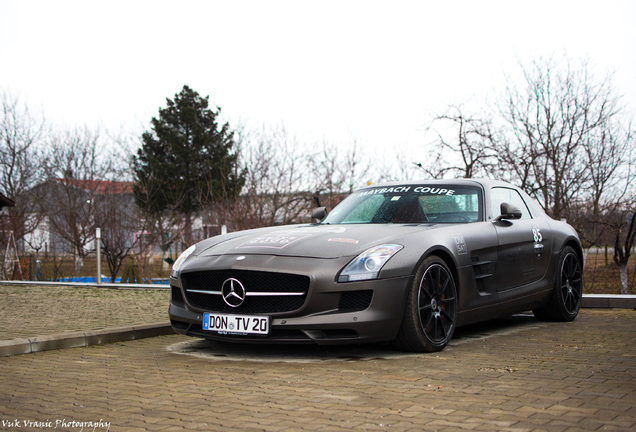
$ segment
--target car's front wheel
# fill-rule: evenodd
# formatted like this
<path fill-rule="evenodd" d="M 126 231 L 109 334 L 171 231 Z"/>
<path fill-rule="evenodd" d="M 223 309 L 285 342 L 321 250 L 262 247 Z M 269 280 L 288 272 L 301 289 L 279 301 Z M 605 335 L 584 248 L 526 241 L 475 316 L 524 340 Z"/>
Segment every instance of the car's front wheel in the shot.
<path fill-rule="evenodd" d="M 435 256 L 429 256 L 423 261 L 418 270 L 408 293 L 402 324 L 393 345 L 400 350 L 419 352 L 434 352 L 442 350 L 448 343 L 452 337 L 456 326 L 457 308 L 457 289 L 451 271 L 443 260 Z"/>
<path fill-rule="evenodd" d="M 560 258 L 557 273 L 555 276 L 554 286 L 551 298 L 546 306 L 532 311 L 539 320 L 550 321 L 572 321 L 577 315 L 579 311 L 581 302 L 583 285 L 582 278 L 582 267 L 579 257 L 573 249 L 568 246 L 563 249 Z"/>

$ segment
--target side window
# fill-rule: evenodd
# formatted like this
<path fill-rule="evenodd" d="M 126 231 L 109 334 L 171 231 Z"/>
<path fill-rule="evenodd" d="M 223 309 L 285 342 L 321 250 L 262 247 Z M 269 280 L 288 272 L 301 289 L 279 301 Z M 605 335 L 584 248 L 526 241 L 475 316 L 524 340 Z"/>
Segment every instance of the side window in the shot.
<path fill-rule="evenodd" d="M 480 195 L 477 189 L 465 189 L 467 190 L 456 189 L 453 195 L 449 196 L 445 195 L 423 195 L 418 198 L 423 210 L 427 216 L 428 220 L 440 222 L 475 222 L 481 220 L 480 207 Z"/>
<path fill-rule="evenodd" d="M 505 188 L 491 188 L 491 198 L 493 219 L 501 214 L 500 205 L 505 202 L 513 205 L 521 210 L 522 214 L 521 219 L 531 219 L 532 217 L 524 200 L 516 190 Z"/>

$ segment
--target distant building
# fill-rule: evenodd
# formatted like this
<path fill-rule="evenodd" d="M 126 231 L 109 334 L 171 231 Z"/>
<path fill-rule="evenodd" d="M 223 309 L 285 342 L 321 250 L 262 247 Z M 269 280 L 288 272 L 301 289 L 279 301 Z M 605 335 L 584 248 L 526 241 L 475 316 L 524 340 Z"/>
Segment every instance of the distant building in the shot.
<path fill-rule="evenodd" d="M 66 252 L 71 254 L 73 246 L 67 239 L 59 235 L 60 230 L 67 229 L 68 233 L 73 233 L 83 240 L 94 236 L 94 220 L 89 217 L 95 214 L 94 210 L 108 207 L 118 216 L 123 213 L 131 215 L 134 211 L 134 197 L 132 191 L 132 182 L 97 180 L 84 180 L 72 178 L 56 178 L 44 182 L 36 186 L 30 191 L 35 203 L 32 207 L 35 211 L 27 216 L 27 223 L 34 227 L 29 233 L 24 236 L 24 250 L 28 253 Z M 84 249 L 90 251 L 95 249 L 94 239 L 86 242 Z M 134 241 L 134 228 L 130 228 L 130 242 Z"/>

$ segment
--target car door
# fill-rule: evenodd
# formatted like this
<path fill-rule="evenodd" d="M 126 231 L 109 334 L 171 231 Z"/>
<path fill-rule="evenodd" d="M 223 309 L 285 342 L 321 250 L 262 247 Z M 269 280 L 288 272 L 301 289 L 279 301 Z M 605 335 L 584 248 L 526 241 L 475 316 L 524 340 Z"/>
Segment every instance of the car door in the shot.
<path fill-rule="evenodd" d="M 491 200 L 493 219 L 493 224 L 497 233 L 498 244 L 496 285 L 499 292 L 526 286 L 543 278 L 549 263 L 552 240 L 549 225 L 544 219 L 533 217 L 521 195 L 515 189 L 502 187 L 493 187 L 491 191 Z M 501 213 L 501 203 L 508 203 L 521 210 L 521 219 L 496 219 Z"/>

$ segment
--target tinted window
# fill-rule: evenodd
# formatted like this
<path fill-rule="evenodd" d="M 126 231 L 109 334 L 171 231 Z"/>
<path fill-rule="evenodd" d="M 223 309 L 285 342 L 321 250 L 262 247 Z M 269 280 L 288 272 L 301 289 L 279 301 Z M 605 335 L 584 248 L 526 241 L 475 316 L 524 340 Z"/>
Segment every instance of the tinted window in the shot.
<path fill-rule="evenodd" d="M 416 185 L 369 188 L 358 191 L 351 195 L 335 208 L 322 223 L 333 224 L 362 223 L 406 223 L 410 224 L 429 223 L 451 223 L 474 222 L 482 220 L 481 195 L 481 190 L 476 187 L 445 185 L 440 186 Z"/>

